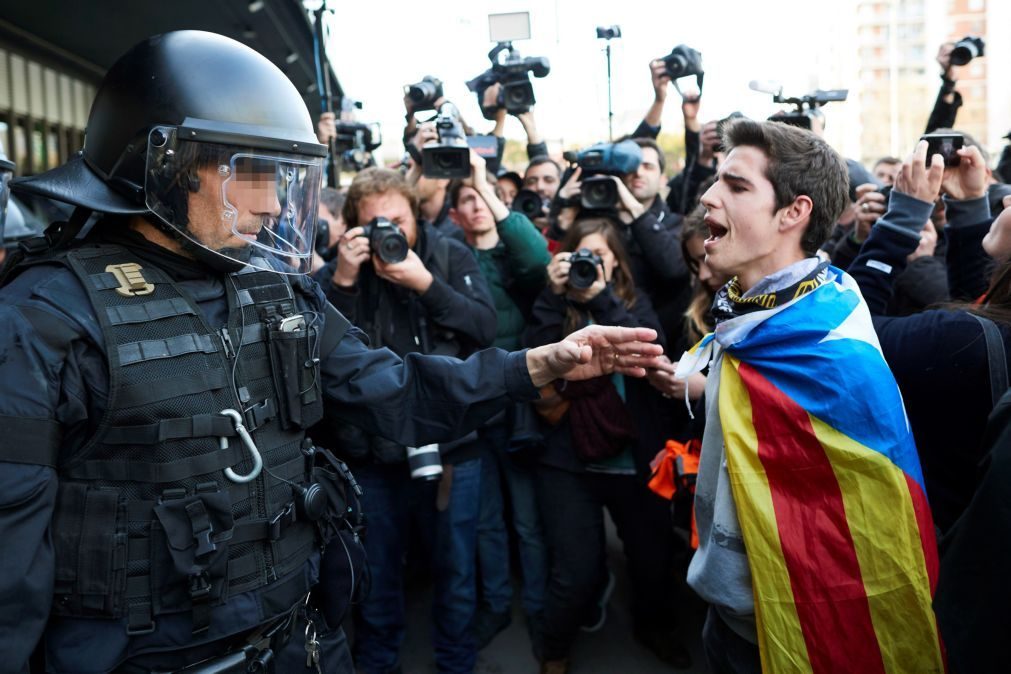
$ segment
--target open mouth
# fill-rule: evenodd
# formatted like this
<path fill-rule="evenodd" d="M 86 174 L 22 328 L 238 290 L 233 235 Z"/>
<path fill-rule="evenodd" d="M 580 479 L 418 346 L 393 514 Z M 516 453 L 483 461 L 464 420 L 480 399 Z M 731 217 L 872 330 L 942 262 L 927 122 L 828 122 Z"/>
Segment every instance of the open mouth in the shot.
<path fill-rule="evenodd" d="M 704 242 L 707 246 L 716 243 L 728 233 L 728 228 L 707 217 L 704 222 L 709 229 L 710 235 Z"/>

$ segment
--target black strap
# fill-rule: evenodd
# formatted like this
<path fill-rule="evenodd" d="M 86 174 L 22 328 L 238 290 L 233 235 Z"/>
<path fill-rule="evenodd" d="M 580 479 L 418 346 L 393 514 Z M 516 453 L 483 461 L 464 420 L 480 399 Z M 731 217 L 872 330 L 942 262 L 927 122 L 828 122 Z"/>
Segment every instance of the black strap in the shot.
<path fill-rule="evenodd" d="M 1009 382 L 1006 355 L 1003 338 L 996 324 L 991 320 L 973 313 L 972 316 L 979 322 L 982 327 L 986 343 L 992 404 L 995 407 L 1003 394 L 1009 389 Z"/>
<path fill-rule="evenodd" d="M 156 300 L 133 305 L 108 306 L 106 310 L 108 315 L 110 324 L 115 325 L 143 323 L 170 317 L 186 315 L 195 315 L 195 309 L 184 299 L 180 297 Z"/>
<path fill-rule="evenodd" d="M 125 385 L 119 390 L 118 401 L 121 406 L 125 408 L 145 405 L 166 400 L 177 397 L 218 390 L 226 387 L 229 383 L 226 372 L 222 369 L 205 370 L 151 382 L 141 382 Z"/>
<path fill-rule="evenodd" d="M 62 427 L 54 420 L 46 419 L 0 416 L 0 461 L 56 467 L 59 447 L 62 437 Z"/>
<path fill-rule="evenodd" d="M 191 476 L 210 474 L 228 467 L 240 465 L 250 457 L 240 443 L 233 441 L 227 450 L 218 450 L 210 453 L 163 463 L 151 463 L 123 460 L 100 460 L 84 461 L 66 471 L 68 475 L 77 479 L 142 482 L 147 483 L 169 483 L 179 481 Z"/>
<path fill-rule="evenodd" d="M 144 361 L 169 358 L 196 352 L 213 353 L 217 350 L 217 344 L 211 335 L 201 335 L 190 333 L 166 339 L 146 340 L 119 345 L 118 349 L 121 365 L 125 366 Z"/>
<path fill-rule="evenodd" d="M 109 428 L 104 439 L 105 444 L 128 445 L 153 445 L 172 440 L 201 437 L 234 437 L 236 433 L 232 419 L 218 414 L 202 414 L 189 417 L 164 419 L 154 423 L 145 425 L 113 427 Z"/>

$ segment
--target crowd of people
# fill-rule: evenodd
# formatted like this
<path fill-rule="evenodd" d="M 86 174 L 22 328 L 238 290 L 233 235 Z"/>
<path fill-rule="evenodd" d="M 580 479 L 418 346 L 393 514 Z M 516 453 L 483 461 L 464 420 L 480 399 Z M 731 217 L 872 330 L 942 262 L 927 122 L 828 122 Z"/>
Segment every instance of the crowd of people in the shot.
<path fill-rule="evenodd" d="M 355 659 L 361 672 L 395 671 L 404 634 L 403 567 L 412 499 L 437 503 L 434 528 L 424 531 L 435 587 L 433 642 L 439 671 L 468 671 L 478 652 L 511 622 L 510 537 L 515 541 L 523 609 L 532 647 L 547 672 L 565 671 L 577 633 L 601 628 L 615 576 L 606 559 L 604 511 L 613 519 L 627 559 L 634 637 L 675 669 L 690 666 L 685 629 L 677 629 L 674 607 L 682 596 L 689 539 L 698 549 L 688 583 L 718 610 L 706 625 L 755 645 L 755 605 L 749 581 L 735 588 L 714 551 L 727 547 L 728 530 L 713 520 L 713 499 L 728 495 L 700 473 L 694 516 L 690 499 L 675 499 L 673 531 L 670 497 L 649 488 L 668 439 L 685 448 L 705 434 L 708 366 L 685 377 L 674 376 L 681 355 L 733 313 L 719 314 L 721 290 L 737 288 L 743 302 L 756 291 L 729 276 L 735 265 L 711 263 L 715 240 L 748 235 L 714 222 L 720 188 L 744 192 L 756 186 L 726 168 L 728 130 L 717 120 L 700 123 L 698 94 L 682 98 L 686 153 L 679 173 L 668 179 L 665 157 L 656 142 L 670 81 L 661 61 L 649 64 L 656 98 L 630 139 L 638 148 L 638 168 L 613 179 L 618 197 L 611 209 L 591 209 L 581 203 L 581 166 L 550 157 L 530 111 L 518 114 L 528 135 L 529 163 L 520 171 L 490 172 L 474 151 L 468 179 L 430 179 L 420 171 L 420 149 L 439 138 L 429 124 L 409 124 L 403 164 L 360 172 L 345 193 L 329 190 L 344 211 L 330 213 L 333 259 L 314 273 L 331 301 L 354 321 L 363 321 L 373 342 L 403 353 L 418 350 L 459 355 L 484 346 L 538 346 L 590 323 L 655 328 L 665 346 L 664 364 L 639 381 L 619 376 L 544 387 L 539 400 L 497 418 L 442 456 L 455 469 L 437 485 L 410 480 L 401 453 L 390 466 L 376 452 L 354 456 L 351 466 L 367 480 L 366 510 L 396 514 L 396 525 L 365 539 L 370 558 L 383 561 L 373 568 L 373 593 L 355 610 Z M 906 160 L 884 155 L 869 169 L 850 159 L 836 185 L 807 186 L 800 174 L 816 172 L 814 150 L 798 145 L 794 164 L 767 150 L 779 208 L 783 193 L 810 193 L 821 228 L 809 227 L 804 254 L 849 274 L 867 303 L 881 351 L 902 394 L 937 532 L 946 534 L 965 511 L 978 485 L 987 418 L 996 403 L 990 372 L 1007 368 L 989 359 L 984 327 L 994 325 L 1001 344 L 1008 340 L 1007 318 L 1000 307 L 1007 282 L 1006 216 L 996 217 L 1011 201 L 1008 151 L 995 171 L 985 150 L 970 135 L 952 129 L 960 103 L 948 43 L 938 52 L 943 84 L 925 132 L 954 133 L 965 138 L 958 167 L 931 166 L 923 143 Z M 364 278 L 358 271 L 369 255 L 359 226 L 380 213 L 400 224 L 424 265 L 408 257 L 409 274 L 391 275 L 380 261 Z M 573 284 L 571 259 L 579 251 L 593 254 L 597 277 Z M 716 671 L 758 671 L 756 650 L 744 665 L 706 647 Z M 509 207 L 521 189 L 536 193 L 544 207 L 529 218 Z M 432 260 L 433 240 L 442 240 L 460 262 L 442 270 Z M 756 258 L 773 240 L 742 242 Z M 432 329 L 442 337 L 426 345 L 411 337 Z M 820 135 L 823 117 L 810 115 L 811 134 Z M 325 141 L 333 119 L 323 116 L 318 131 Z M 500 136 L 506 110 L 498 108 L 494 133 Z M 384 496 L 396 491 L 399 506 Z"/>
<path fill-rule="evenodd" d="M 107 214 L 65 259 L 25 245 L 4 272 L 2 345 L 40 344 L 38 353 L 0 359 L 9 372 L 37 372 L 46 394 L 3 388 L 7 406 L 1 427 L 15 439 L 53 438 L 40 466 L 11 448 L 0 454 L 0 484 L 21 486 L 0 506 L 13 513 L 35 499 L 21 521 L 0 516 L 0 530 L 31 552 L 8 564 L 44 603 L 25 655 L 45 630 L 41 656 L 55 672 L 91 652 L 77 643 L 99 617 L 127 620 L 130 639 L 102 663 L 177 670 L 212 656 L 219 637 L 253 629 L 214 612 L 308 563 L 336 617 L 306 615 L 305 666 L 319 666 L 314 619 L 337 631 L 347 605 L 354 672 L 398 673 L 407 629 L 430 629 L 438 672 L 472 672 L 480 652 L 511 624 L 517 600 L 541 672 L 566 673 L 579 634 L 603 628 L 618 569 L 608 566 L 605 511 L 621 540 L 629 582 L 633 638 L 675 670 L 692 667 L 689 645 L 701 639 L 709 669 L 719 673 L 793 670 L 992 671 L 999 645 L 996 605 L 1008 587 L 982 536 L 1004 537 L 1009 523 L 973 500 L 1001 467 L 1002 409 L 1011 332 L 1011 152 L 995 164 L 975 138 L 957 131 L 955 73 L 942 47 L 943 87 L 924 131 L 960 135 L 965 145 L 946 161 L 912 137 L 908 158 L 882 157 L 870 168 L 841 157 L 821 138 L 822 117 L 809 115 L 806 130 L 775 120 L 699 120 L 699 94 L 681 99 L 686 154 L 674 169 L 656 141 L 672 79 L 662 60 L 649 64 L 655 98 L 638 128 L 603 151 L 633 158 L 634 170 L 603 176 L 614 199 L 603 205 L 587 200 L 587 166 L 577 158 L 550 157 L 531 110 L 517 114 L 527 134 L 528 165 L 513 171 L 470 150 L 468 177 L 426 176 L 422 153 L 441 137 L 408 95 L 403 162 L 360 170 L 347 185 L 321 188 L 317 218 L 327 235 L 308 250 L 274 249 L 279 258 L 306 257 L 308 275 L 279 285 L 242 247 L 267 248 L 255 203 L 248 229 L 232 226 L 240 244 L 193 227 L 222 193 L 233 217 L 247 199 L 227 184 L 246 155 L 192 150 L 160 125 L 159 110 L 143 120 L 149 156 L 167 145 L 200 168 L 169 171 L 97 154 L 87 160 L 99 183 L 137 167 L 141 207 L 112 187 L 85 198 L 40 176 L 21 190 Z M 235 420 L 166 424 L 195 411 L 171 400 L 198 392 L 192 373 L 218 345 L 200 341 L 209 324 L 222 341 L 231 376 L 202 375 L 201 404 L 234 407 Z M 335 515 L 321 559 L 312 556 L 310 488 L 323 470 L 354 476 L 330 488 L 356 516 Z M 131 465 L 121 446 L 190 441 L 184 461 Z M 157 660 L 163 649 L 143 644 L 158 624 L 172 628 L 176 645 L 200 634 L 206 648 L 184 660 Z M 408 625 L 404 596 L 411 577 L 432 581 L 431 625 Z M 149 516 L 172 542 L 162 560 L 140 548 L 149 541 L 133 527 Z M 700 635 L 677 623 L 678 603 L 700 599 L 711 607 Z M 290 203 L 312 203 L 312 173 L 299 180 L 279 149 Z M 267 476 L 262 496 L 240 480 L 254 441 Z M 321 148 L 336 136 L 335 117 L 325 112 L 314 128 Z M 313 584 L 300 580 L 274 601 L 285 608 Z M 113 593 L 115 573 L 153 583 Z M 15 654 L 8 622 L 0 619 L 0 653 Z M 106 495 L 131 479 L 146 486 L 120 500 Z M 231 465 L 224 488 L 195 478 Z M 153 489 L 170 475 L 186 476 L 180 493 Z M 192 622 L 165 615 L 174 591 Z M 122 522 L 108 532 L 89 518 L 98 510 L 115 519 Z M 200 263 L 229 279 L 208 290 Z M 66 225 L 45 235 L 50 245 L 77 235 Z M 247 510 L 231 513 L 214 499 L 230 494 Z M 489 104 L 499 140 L 508 111 Z M 42 272 L 57 262 L 73 272 L 49 281 Z M 105 121 L 87 141 L 94 149 L 113 126 Z M 221 185 L 206 204 L 195 198 L 216 179 Z M 184 325 L 186 344 L 167 327 L 166 318 Z M 0 580 L 0 597 L 11 597 L 20 586 Z M 55 511 L 56 544 L 42 540 Z M 639 343 L 655 333 L 662 355 Z M 141 312 L 128 300 L 153 291 Z M 965 616 L 967 603 L 995 624 Z M 138 373 L 165 382 L 148 391 Z M 280 654 L 288 639 L 265 635 Z M 279 203 L 276 218 L 299 227 Z M 259 586 L 253 563 L 270 569 Z M 599 326 L 633 329 L 619 338 Z M 352 671 L 335 659 L 323 671 Z M 193 193 L 180 208 L 179 184 Z M 100 295 L 124 282 L 117 299 Z M 499 100 L 493 83 L 483 100 Z"/>

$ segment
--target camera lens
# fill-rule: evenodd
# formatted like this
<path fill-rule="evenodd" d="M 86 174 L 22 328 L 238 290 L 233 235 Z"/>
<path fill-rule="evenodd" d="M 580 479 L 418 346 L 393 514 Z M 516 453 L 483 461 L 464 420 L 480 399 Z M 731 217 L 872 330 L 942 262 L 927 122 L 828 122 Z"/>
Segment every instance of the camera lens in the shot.
<path fill-rule="evenodd" d="M 600 258 L 587 249 L 581 249 L 570 257 L 570 267 L 568 281 L 568 285 L 575 289 L 586 289 L 592 286 L 596 282 L 598 273 L 598 266 L 600 262 Z"/>
<path fill-rule="evenodd" d="M 511 210 L 521 213 L 530 219 L 533 219 L 544 215 L 543 201 L 538 193 L 528 190 L 520 190 L 514 199 L 512 205 Z"/>
<path fill-rule="evenodd" d="M 391 264 L 402 262 L 407 257 L 408 247 L 406 239 L 398 227 L 378 227 L 372 230 L 370 238 L 370 248 L 385 262 Z"/>
<path fill-rule="evenodd" d="M 443 471 L 437 443 L 415 448 L 411 447 L 406 448 L 408 466 L 410 471 L 411 478 L 426 481 L 438 480 L 441 476 Z"/>
<path fill-rule="evenodd" d="M 594 176 L 583 180 L 581 188 L 581 205 L 587 209 L 606 209 L 613 208 L 617 202 L 618 197 L 616 187 L 609 176 Z"/>

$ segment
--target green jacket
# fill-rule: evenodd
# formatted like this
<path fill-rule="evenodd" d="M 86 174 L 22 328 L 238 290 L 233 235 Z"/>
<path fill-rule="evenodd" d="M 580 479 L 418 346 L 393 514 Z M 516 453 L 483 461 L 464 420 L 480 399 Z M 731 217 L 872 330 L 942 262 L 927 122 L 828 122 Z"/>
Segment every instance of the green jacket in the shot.
<path fill-rule="evenodd" d="M 522 335 L 526 326 L 526 313 L 547 281 L 546 268 L 551 259 L 546 240 L 527 217 L 517 212 L 510 212 L 509 216 L 496 224 L 500 240 L 494 248 L 484 250 L 473 248 L 481 271 L 489 285 L 497 312 L 497 332 L 493 345 L 508 350 L 519 349 Z"/>

